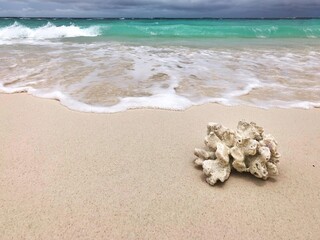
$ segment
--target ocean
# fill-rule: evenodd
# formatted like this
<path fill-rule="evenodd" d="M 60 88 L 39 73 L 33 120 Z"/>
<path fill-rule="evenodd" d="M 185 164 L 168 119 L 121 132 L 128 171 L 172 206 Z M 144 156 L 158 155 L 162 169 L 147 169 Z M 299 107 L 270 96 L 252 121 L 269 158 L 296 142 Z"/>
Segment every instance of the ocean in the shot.
<path fill-rule="evenodd" d="M 26 92 L 35 96 L 59 100 L 64 105 L 70 109 L 87 112 L 117 112 L 135 108 L 155 108 L 181 110 L 192 106 L 211 102 L 226 105 L 246 105 L 264 108 L 278 107 L 283 108 L 307 108 L 320 107 L 320 19 L 77 19 L 45 18 L 0 18 L 0 92 L 9 93 Z"/>

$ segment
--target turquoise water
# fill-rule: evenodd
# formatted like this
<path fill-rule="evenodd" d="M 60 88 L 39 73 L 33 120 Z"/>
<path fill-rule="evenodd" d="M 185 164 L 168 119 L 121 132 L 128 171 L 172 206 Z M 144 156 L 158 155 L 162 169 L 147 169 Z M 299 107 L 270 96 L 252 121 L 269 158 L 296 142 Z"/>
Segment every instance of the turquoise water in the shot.
<path fill-rule="evenodd" d="M 134 108 L 146 108 L 185 109 L 191 106 L 211 102 L 227 105 L 248 105 L 266 108 L 275 107 L 290 108 L 294 107 L 305 108 L 320 107 L 320 19 L 258 19 L 252 20 L 236 19 L 84 19 L 0 18 L 0 91 L 5 93 L 26 92 L 35 96 L 56 99 L 71 109 L 89 112 L 116 112 Z"/>
<path fill-rule="evenodd" d="M 0 21 L 0 32 L 5 30 L 5 28 L 17 26 L 24 27 L 30 29 L 44 29 L 52 25 L 59 27 L 64 26 L 75 26 L 81 29 L 96 28 L 96 35 L 105 38 L 174 38 L 205 38 L 209 39 L 216 38 L 320 38 L 320 19 L 289 19 L 267 20 L 241 20 L 193 19 L 152 19 L 136 20 L 124 19 L 124 20 L 100 19 L 20 19 L 16 18 L 8 19 L 1 18 Z M 10 35 L 4 37 L 10 38 Z"/>

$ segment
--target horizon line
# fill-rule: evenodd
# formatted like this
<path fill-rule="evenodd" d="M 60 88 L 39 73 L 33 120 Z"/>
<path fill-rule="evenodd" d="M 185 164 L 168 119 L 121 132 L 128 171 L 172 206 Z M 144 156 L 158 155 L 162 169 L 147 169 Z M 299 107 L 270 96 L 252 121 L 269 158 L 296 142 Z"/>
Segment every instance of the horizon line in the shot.
<path fill-rule="evenodd" d="M 164 19 L 162 20 L 169 19 L 167 20 L 183 19 L 187 20 L 188 19 L 192 20 L 193 19 L 203 19 L 224 20 L 229 20 L 227 19 L 234 20 L 270 20 L 299 19 L 320 19 L 320 15 L 319 17 L 37 17 L 5 16 L 0 16 L 0 19 L 8 19 L 12 18 L 27 19 L 87 19 L 108 20 L 159 20 Z"/>

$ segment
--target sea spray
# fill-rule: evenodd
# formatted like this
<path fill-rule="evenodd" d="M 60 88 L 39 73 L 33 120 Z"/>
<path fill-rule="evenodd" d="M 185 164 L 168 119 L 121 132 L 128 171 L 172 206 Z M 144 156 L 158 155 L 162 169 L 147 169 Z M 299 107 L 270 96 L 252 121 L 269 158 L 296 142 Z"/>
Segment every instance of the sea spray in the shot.
<path fill-rule="evenodd" d="M 78 37 L 82 36 L 87 37 L 94 37 L 99 35 L 99 27 L 93 26 L 86 28 L 81 28 L 75 25 L 64 26 L 57 26 L 49 22 L 45 25 L 40 27 L 32 28 L 26 26 L 19 23 L 16 21 L 11 25 L 0 28 L 0 39 L 3 40 L 29 39 L 38 40 L 46 39 L 65 38 Z"/>

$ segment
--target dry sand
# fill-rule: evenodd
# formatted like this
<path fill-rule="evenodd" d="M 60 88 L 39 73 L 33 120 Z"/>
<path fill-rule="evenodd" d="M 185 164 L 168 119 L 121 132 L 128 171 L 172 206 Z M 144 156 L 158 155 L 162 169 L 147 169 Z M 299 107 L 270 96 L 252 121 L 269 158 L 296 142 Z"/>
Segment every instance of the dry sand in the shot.
<path fill-rule="evenodd" d="M 246 107 L 228 107 L 212 104 L 195 107 L 182 112 L 159 110 L 135 110 L 114 114 L 91 114 L 71 111 L 55 101 L 36 98 L 25 94 L 7 95 L 2 94 L 0 101 L 0 239 L 181 239 L 320 239 L 320 110 L 278 109 L 265 110 Z M 207 122 L 216 121 L 234 129 L 239 119 L 255 121 L 275 136 L 279 143 L 282 156 L 279 176 L 274 180 L 263 181 L 250 175 L 233 173 L 226 183 L 211 187 L 205 182 L 201 171 L 193 167 L 193 148 L 202 146 Z"/>

